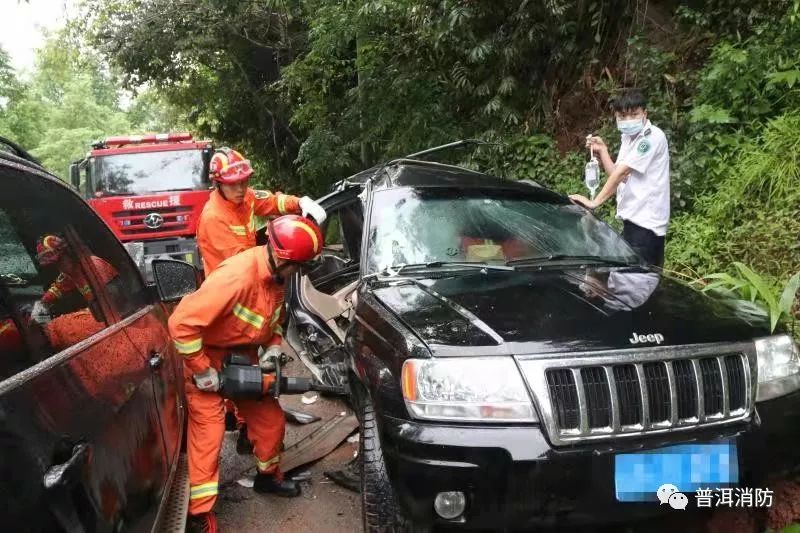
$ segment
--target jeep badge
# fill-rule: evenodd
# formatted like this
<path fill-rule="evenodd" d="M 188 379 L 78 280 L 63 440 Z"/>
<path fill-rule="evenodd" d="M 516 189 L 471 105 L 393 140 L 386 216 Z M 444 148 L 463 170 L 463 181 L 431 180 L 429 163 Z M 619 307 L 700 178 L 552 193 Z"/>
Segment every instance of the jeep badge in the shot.
<path fill-rule="evenodd" d="M 632 336 L 629 340 L 631 344 L 648 343 L 655 343 L 660 345 L 664 341 L 664 337 L 661 333 L 650 334 L 644 335 L 633 332 Z"/>

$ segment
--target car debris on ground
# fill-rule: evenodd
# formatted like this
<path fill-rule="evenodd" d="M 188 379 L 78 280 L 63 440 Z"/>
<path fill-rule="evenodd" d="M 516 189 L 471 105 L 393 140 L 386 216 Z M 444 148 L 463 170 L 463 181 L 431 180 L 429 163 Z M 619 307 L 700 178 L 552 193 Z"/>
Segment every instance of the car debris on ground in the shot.
<path fill-rule="evenodd" d="M 302 403 L 308 405 L 315 403 L 319 398 L 319 394 L 312 392 L 308 392 L 304 394 L 303 394 L 301 398 Z"/>

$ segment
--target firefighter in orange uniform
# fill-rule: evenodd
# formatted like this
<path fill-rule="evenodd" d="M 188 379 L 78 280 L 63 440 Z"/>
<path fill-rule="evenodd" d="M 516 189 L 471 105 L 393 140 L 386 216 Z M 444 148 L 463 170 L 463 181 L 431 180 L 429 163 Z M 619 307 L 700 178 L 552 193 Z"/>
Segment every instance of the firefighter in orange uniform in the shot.
<path fill-rule="evenodd" d="M 60 272 L 57 278 L 48 288 L 40 300 L 35 303 L 31 313 L 31 319 L 41 324 L 49 320 L 51 306 L 65 295 L 77 291 L 81 294 L 91 310 L 95 299 L 93 292 L 80 264 L 67 252 L 68 244 L 63 238 L 56 235 L 43 235 L 36 244 L 37 261 L 43 266 L 56 265 Z M 105 285 L 118 276 L 116 270 L 106 261 L 93 255 L 88 257 L 101 285 Z"/>
<path fill-rule="evenodd" d="M 177 349 L 184 357 L 188 419 L 188 450 L 190 485 L 189 530 L 216 531 L 216 519 L 211 511 L 217 498 L 219 474 L 219 456 L 225 429 L 223 399 L 219 392 L 219 372 L 226 356 L 233 352 L 247 354 L 267 372 L 275 367 L 268 350 L 258 359 L 257 346 L 278 347 L 282 341 L 281 325 L 284 313 L 284 280 L 320 253 L 323 243 L 322 231 L 312 220 L 295 215 L 285 215 L 268 223 L 268 245 L 248 249 L 226 260 L 209 276 L 198 290 L 181 301 L 169 319 L 169 330 Z M 289 497 L 299 496 L 301 490 L 296 483 L 283 478 L 279 468 L 280 453 L 286 420 L 279 404 L 274 398 L 266 397 L 258 401 L 237 401 L 237 407 L 249 427 L 258 471 L 253 490 Z"/>
<path fill-rule="evenodd" d="M 211 159 L 209 167 L 210 178 L 217 184 L 217 189 L 213 191 L 200 216 L 197 235 L 198 245 L 203 260 L 205 276 L 208 276 L 224 260 L 256 245 L 255 228 L 255 216 L 273 217 L 288 214 L 310 214 L 318 224 L 322 224 L 326 217 L 324 209 L 308 197 L 300 198 L 278 192 L 256 191 L 248 186 L 249 179 L 253 172 L 251 165 L 238 151 L 223 147 L 218 150 Z"/>
<path fill-rule="evenodd" d="M 300 198 L 278 192 L 256 191 L 249 187 L 249 179 L 253 172 L 250 162 L 237 151 L 223 146 L 213 156 L 209 165 L 209 175 L 218 187 L 212 193 L 201 214 L 198 225 L 197 240 L 204 267 L 205 276 L 210 275 L 222 261 L 256 245 L 255 216 L 269 217 L 289 214 L 308 213 L 321 225 L 327 217 L 324 209 L 308 197 Z M 236 451 L 245 454 L 250 452 L 247 430 L 242 419 L 235 411 L 231 402 L 226 402 L 226 412 L 234 414 L 240 431 Z"/>

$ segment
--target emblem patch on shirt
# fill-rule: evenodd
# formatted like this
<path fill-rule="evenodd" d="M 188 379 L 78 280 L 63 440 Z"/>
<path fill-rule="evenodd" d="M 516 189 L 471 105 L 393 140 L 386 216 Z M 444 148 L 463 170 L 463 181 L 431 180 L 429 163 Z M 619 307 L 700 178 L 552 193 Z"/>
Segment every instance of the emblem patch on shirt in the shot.
<path fill-rule="evenodd" d="M 646 139 L 642 139 L 637 145 L 637 151 L 638 153 L 644 155 L 650 150 L 651 146 L 650 142 Z"/>
<path fill-rule="evenodd" d="M 256 200 L 257 199 L 264 199 L 268 198 L 272 195 L 271 192 L 262 190 L 254 190 Z"/>

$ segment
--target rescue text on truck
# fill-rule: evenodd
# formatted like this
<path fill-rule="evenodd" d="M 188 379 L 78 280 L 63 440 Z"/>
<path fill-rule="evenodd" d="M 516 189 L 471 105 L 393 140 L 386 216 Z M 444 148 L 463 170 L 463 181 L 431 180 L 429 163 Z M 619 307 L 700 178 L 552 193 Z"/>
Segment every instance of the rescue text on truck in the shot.
<path fill-rule="evenodd" d="M 85 158 L 75 162 L 70 167 L 70 181 L 125 245 L 138 264 L 148 282 L 152 282 L 151 261 L 155 258 L 170 258 L 184 260 L 201 268 L 196 241 L 197 224 L 202 209 L 210 194 L 208 163 L 213 152 L 213 146 L 210 140 L 194 140 L 190 133 L 164 133 L 133 136 L 114 136 L 93 143 Z"/>

